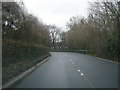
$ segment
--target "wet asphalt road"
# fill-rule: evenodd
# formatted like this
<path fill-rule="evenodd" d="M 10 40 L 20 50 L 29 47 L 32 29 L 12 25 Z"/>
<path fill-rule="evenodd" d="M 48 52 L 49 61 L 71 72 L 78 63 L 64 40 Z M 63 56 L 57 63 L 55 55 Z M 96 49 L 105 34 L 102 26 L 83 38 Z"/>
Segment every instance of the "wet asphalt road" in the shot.
<path fill-rule="evenodd" d="M 111 62 L 103 60 L 102 59 L 87 55 L 83 54 L 76 53 L 62 52 L 53 52 L 52 55 L 48 61 L 43 64 L 37 69 L 29 75 L 26 77 L 16 85 L 16 88 L 118 88 L 118 64 L 116 63 Z"/>

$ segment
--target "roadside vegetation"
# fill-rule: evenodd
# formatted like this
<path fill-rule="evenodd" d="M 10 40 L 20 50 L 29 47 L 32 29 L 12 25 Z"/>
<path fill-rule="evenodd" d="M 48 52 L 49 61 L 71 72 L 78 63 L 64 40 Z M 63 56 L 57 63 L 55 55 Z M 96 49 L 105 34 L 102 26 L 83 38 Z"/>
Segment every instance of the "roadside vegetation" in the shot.
<path fill-rule="evenodd" d="M 11 2 L 3 2 L 2 5 L 2 64 L 3 84 L 9 80 L 10 79 L 16 76 L 33 66 L 40 61 L 46 57 L 49 56 L 50 36 L 48 26 L 43 23 L 39 20 L 33 15 L 28 13 L 23 3 Z"/>
<path fill-rule="evenodd" d="M 111 60 L 118 61 L 120 60 L 120 2 L 117 0 L 111 2 L 108 0 L 103 1 L 105 2 L 98 2 L 90 3 L 89 12 L 89 13 L 88 17 L 85 17 L 75 16 L 71 18 L 70 19 L 66 26 L 67 26 L 68 30 L 67 32 L 61 32 L 59 35 L 61 41 L 60 42 L 56 42 L 56 47 L 53 42 L 53 44 L 56 49 L 51 49 L 54 51 L 70 51 L 84 53 L 88 53 L 88 54 L 100 57 L 106 58 Z"/>

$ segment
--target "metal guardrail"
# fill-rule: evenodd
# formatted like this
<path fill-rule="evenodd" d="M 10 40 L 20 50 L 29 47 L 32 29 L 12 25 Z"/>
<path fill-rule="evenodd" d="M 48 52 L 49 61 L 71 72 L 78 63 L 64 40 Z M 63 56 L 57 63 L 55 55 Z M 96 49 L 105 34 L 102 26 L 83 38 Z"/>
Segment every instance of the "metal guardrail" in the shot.
<path fill-rule="evenodd" d="M 55 49 L 51 49 L 51 52 L 72 52 L 85 53 L 89 53 L 93 51 L 91 50 L 68 50 L 70 49 L 64 50 L 65 49 L 61 50 Z"/>

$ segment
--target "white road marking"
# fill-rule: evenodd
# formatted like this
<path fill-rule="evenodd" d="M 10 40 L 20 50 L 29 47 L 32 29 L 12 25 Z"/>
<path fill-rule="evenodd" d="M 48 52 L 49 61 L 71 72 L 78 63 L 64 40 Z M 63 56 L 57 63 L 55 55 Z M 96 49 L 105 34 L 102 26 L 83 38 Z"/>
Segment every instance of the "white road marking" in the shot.
<path fill-rule="evenodd" d="M 76 70 L 79 72 L 80 72 L 80 70 Z"/>
<path fill-rule="evenodd" d="M 93 84 L 92 84 L 90 80 L 89 82 L 89 79 L 82 73 L 80 69 L 77 70 L 84 79 L 85 80 L 87 81 L 89 85 L 93 88 L 95 88 Z M 72 62 L 72 64 L 73 64 L 77 67 L 79 68 L 76 64 Z M 71 58 L 70 61 L 72 61 Z"/>
<path fill-rule="evenodd" d="M 82 76 L 85 74 L 81 73 Z"/>
<path fill-rule="evenodd" d="M 94 86 L 89 80 L 81 71 L 81 70 L 78 69 L 77 71 L 81 73 L 80 74 L 84 79 L 85 80 L 87 81 L 89 85 L 93 88 L 96 88 Z"/>
<path fill-rule="evenodd" d="M 110 60 L 108 60 L 103 58 L 95 57 L 98 59 L 106 61 L 113 63 L 120 64 L 120 63 Z"/>
<path fill-rule="evenodd" d="M 96 88 L 94 86 L 88 78 L 82 73 L 80 69 L 76 70 L 78 71 L 83 78 L 83 79 L 87 81 L 89 85 L 93 88 Z"/>

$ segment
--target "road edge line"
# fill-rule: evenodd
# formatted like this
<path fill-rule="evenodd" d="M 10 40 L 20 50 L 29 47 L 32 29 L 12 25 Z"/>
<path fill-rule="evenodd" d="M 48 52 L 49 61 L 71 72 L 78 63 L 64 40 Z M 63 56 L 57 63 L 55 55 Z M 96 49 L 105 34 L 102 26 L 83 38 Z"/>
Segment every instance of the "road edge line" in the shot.
<path fill-rule="evenodd" d="M 119 62 L 114 61 L 102 58 L 94 56 L 96 57 L 96 58 L 101 60 L 113 63 L 118 64 L 120 64 Z"/>
<path fill-rule="evenodd" d="M 87 54 L 79 53 L 77 54 L 81 54 L 91 56 L 101 60 L 106 61 L 117 64 L 120 64 L 120 62 L 116 61 L 110 60 L 103 58 L 98 57 L 93 55 Z M 76 52 L 69 52 L 72 53 L 78 53 Z"/>
<path fill-rule="evenodd" d="M 2 84 L 2 89 L 8 88 L 20 80 L 24 77 L 26 76 L 35 70 L 42 64 L 49 60 L 50 56 L 51 58 L 51 53 L 49 57 L 48 55 L 48 57 L 44 59 L 40 62 L 34 66 L 29 69 L 25 71 L 19 75 L 13 78 L 9 81 L 3 85 Z"/>

